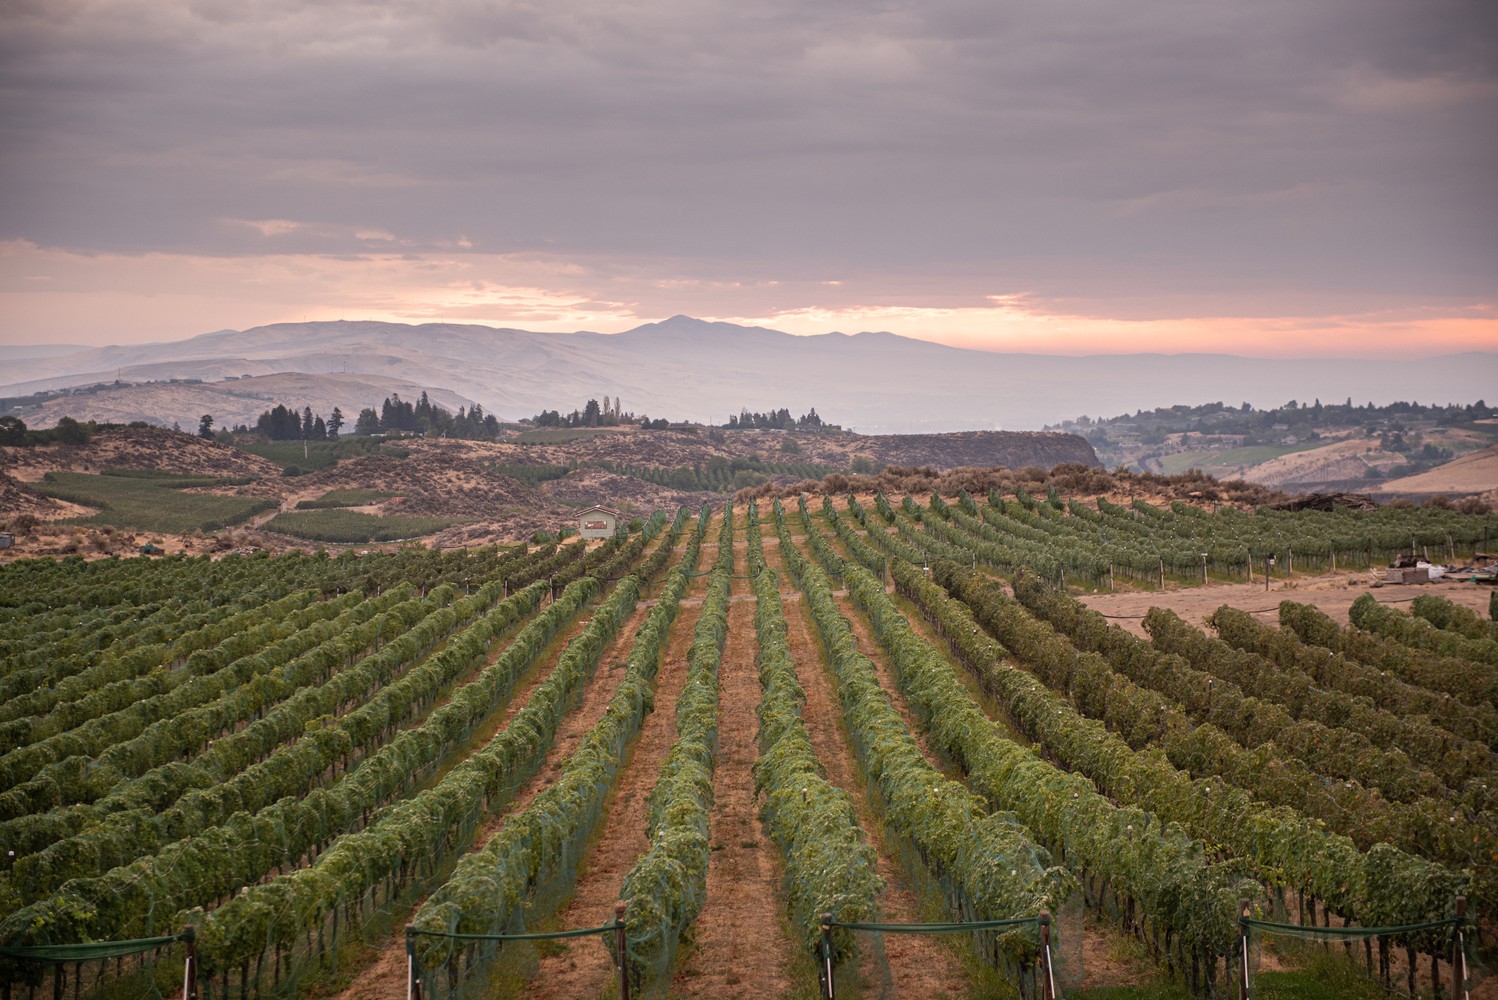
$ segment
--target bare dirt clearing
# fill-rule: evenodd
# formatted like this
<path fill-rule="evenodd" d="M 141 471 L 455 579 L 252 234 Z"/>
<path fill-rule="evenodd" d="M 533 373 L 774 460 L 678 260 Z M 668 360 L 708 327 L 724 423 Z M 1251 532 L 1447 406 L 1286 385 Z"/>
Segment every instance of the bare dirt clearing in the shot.
<path fill-rule="evenodd" d="M 1379 602 L 1401 606 L 1424 594 L 1438 595 L 1486 616 L 1493 587 L 1462 581 L 1444 581 L 1421 585 L 1383 585 L 1374 587 L 1366 575 L 1329 574 L 1322 576 L 1298 577 L 1287 583 L 1276 579 L 1267 593 L 1262 582 L 1124 593 L 1080 595 L 1079 599 L 1090 608 L 1114 619 L 1117 623 L 1136 635 L 1145 636 L 1141 620 L 1152 606 L 1170 609 L 1191 624 L 1203 629 L 1206 617 L 1223 605 L 1258 614 L 1260 621 L 1277 625 L 1278 604 L 1285 600 L 1314 605 L 1343 625 L 1347 625 L 1349 608 L 1363 593 L 1371 593 Z"/>

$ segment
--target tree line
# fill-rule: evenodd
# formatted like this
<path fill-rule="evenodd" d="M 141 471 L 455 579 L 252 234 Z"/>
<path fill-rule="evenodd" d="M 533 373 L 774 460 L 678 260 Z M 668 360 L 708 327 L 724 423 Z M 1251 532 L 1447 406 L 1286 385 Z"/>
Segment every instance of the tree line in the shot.
<path fill-rule="evenodd" d="M 668 429 L 671 423 L 665 418 L 652 419 L 644 415 L 637 416 L 632 412 L 622 411 L 621 398 L 604 395 L 601 405 L 597 399 L 589 399 L 581 410 L 576 409 L 565 415 L 557 410 L 544 410 L 525 421 L 538 428 L 580 428 L 628 425 L 637 425 L 645 430 Z"/>
<path fill-rule="evenodd" d="M 424 390 L 416 402 L 401 399 L 398 393 L 386 397 L 379 411 L 371 407 L 362 408 L 354 421 L 352 433 L 358 435 L 397 433 L 467 439 L 493 439 L 500 429 L 498 420 L 476 403 L 471 409 L 460 406 L 455 414 L 431 402 Z M 239 425 L 234 428 L 234 434 L 255 434 L 272 441 L 286 440 L 335 441 L 348 422 L 340 408 L 335 406 L 326 420 L 306 405 L 301 411 L 278 404 L 261 413 L 253 426 Z M 204 414 L 200 423 L 199 436 L 214 437 L 212 415 Z"/>
<path fill-rule="evenodd" d="M 794 430 L 820 430 L 825 425 L 813 406 L 807 414 L 795 419 L 787 408 L 782 408 L 765 413 L 748 411 L 745 407 L 738 415 L 730 415 L 727 423 L 723 425 L 725 429 L 771 429 Z"/>
<path fill-rule="evenodd" d="M 468 439 L 493 439 L 500 430 L 498 418 L 484 412 L 482 405 L 475 403 L 470 410 L 460 406 L 455 414 L 432 403 L 424 390 L 417 401 L 402 400 L 398 393 L 386 398 L 378 414 L 373 408 L 363 408 L 356 419 L 354 433 L 360 435 L 399 432 L 429 436 Z"/>

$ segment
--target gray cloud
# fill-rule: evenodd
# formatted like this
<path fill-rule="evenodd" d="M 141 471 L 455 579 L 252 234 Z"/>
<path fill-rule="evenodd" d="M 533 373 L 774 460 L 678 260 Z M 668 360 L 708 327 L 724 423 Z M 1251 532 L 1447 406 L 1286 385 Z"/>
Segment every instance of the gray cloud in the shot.
<path fill-rule="evenodd" d="M 137 0 L 100 5 L 49 0 L 10 6 L 0 36 L 0 236 L 81 251 L 240 253 L 448 249 L 462 236 L 476 249 L 710 260 L 742 268 L 747 279 L 848 276 L 913 282 L 961 276 L 960 296 L 1025 291 L 1064 307 L 1156 314 L 1239 308 L 1270 297 L 1342 309 L 1399 295 L 1460 304 L 1488 296 L 1498 257 L 1497 37 L 1486 0 L 1267 0 L 1255 4 L 1194 0 L 883 4 L 763 2 L 338 3 Z M 306 225 L 273 233 L 231 221 L 292 220 Z"/>

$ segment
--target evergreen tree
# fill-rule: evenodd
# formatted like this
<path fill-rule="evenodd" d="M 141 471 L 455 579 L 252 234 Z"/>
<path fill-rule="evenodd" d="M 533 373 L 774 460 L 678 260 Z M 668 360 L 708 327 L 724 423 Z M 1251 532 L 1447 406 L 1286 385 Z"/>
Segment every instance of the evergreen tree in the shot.
<path fill-rule="evenodd" d="M 11 416 L 0 417 L 0 445 L 22 445 L 26 442 L 27 426 L 24 421 L 17 417 Z"/>

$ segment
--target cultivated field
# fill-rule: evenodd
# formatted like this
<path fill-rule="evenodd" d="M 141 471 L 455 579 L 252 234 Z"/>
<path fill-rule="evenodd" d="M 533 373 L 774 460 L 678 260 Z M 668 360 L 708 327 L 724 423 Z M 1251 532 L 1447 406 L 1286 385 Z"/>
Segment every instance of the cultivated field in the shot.
<path fill-rule="evenodd" d="M 405 998 L 415 979 L 426 997 L 818 997 L 1044 996 L 1054 983 L 1068 998 L 1235 996 L 1246 958 L 1256 996 L 1383 996 L 1383 988 L 1450 995 L 1454 934 L 1472 951 L 1498 900 L 1498 831 L 1489 790 L 1498 738 L 1498 640 L 1486 591 L 1470 583 L 1395 590 L 1357 585 L 1410 548 L 1463 560 L 1498 534 L 1498 518 L 1427 509 L 1295 514 L 1036 497 L 1021 491 L 977 497 L 848 495 L 679 511 L 602 544 L 122 560 L 21 560 L 0 568 L 0 846 L 16 854 L 0 883 L 0 976 L 13 996 L 135 997 L 180 994 L 189 924 L 201 997 Z M 377 495 L 319 492 L 303 516 L 347 515 Z"/>

